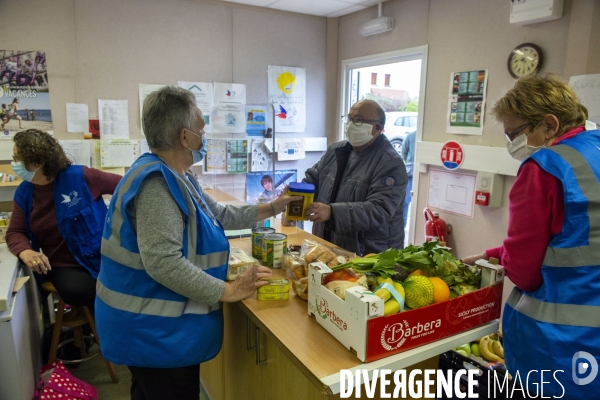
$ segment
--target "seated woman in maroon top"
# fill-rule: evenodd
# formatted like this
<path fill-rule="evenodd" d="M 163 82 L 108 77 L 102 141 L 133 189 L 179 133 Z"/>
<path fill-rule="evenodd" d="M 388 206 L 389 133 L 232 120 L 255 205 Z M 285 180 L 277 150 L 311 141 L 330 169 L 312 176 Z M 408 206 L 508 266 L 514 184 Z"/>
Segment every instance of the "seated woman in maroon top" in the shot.
<path fill-rule="evenodd" d="M 56 207 L 70 207 L 77 204 L 89 191 L 91 203 L 103 202 L 102 194 L 112 194 L 120 180 L 121 176 L 81 166 L 74 166 L 65 154 L 57 140 L 47 133 L 37 130 L 25 130 L 17 133 L 14 138 L 15 144 L 13 151 L 13 170 L 24 181 L 19 187 L 15 196 L 12 215 L 6 238 L 9 250 L 28 266 L 43 277 L 44 281 L 51 281 L 66 303 L 76 306 L 87 306 L 93 309 L 95 297 L 95 276 L 98 272 L 92 273 L 79 262 L 82 256 L 78 250 L 75 254 L 69 249 L 74 249 L 73 243 L 85 239 L 75 237 L 78 227 L 61 230 L 57 218 L 65 212 L 61 209 L 58 214 Z M 81 176 L 80 182 L 72 182 L 75 187 L 81 187 L 88 190 L 70 193 L 54 193 L 57 180 L 63 181 Z M 18 205 L 24 191 L 29 195 L 28 200 Z M 106 208 L 95 204 L 96 210 L 106 213 Z M 54 204 L 57 194 L 64 204 Z M 83 218 L 79 218 L 77 224 L 86 224 Z M 98 249 L 101 238 L 96 235 L 93 240 L 98 240 Z"/>

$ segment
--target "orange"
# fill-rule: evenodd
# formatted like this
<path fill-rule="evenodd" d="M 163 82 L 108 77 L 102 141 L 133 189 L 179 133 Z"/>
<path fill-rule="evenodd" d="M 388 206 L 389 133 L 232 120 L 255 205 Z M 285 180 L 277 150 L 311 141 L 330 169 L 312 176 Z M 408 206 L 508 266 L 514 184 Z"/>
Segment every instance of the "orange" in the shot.
<path fill-rule="evenodd" d="M 448 300 L 450 297 L 450 290 L 448 286 L 441 278 L 437 277 L 430 277 L 429 279 L 432 283 L 434 287 L 433 303 L 439 303 Z"/>
<path fill-rule="evenodd" d="M 415 270 L 409 274 L 408 273 L 409 278 L 411 276 L 423 276 L 427 277 L 429 276 L 426 270 L 417 269 Z"/>

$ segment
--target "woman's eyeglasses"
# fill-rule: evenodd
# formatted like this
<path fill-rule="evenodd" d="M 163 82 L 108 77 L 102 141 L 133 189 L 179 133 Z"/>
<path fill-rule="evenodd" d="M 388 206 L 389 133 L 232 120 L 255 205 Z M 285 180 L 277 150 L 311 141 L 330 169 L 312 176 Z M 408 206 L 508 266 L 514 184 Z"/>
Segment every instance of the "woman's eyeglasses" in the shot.
<path fill-rule="evenodd" d="M 505 133 L 506 140 L 510 143 L 512 143 L 515 138 L 527 127 L 534 124 L 529 122 L 527 123 L 522 125 L 513 130 L 511 133 Z"/>

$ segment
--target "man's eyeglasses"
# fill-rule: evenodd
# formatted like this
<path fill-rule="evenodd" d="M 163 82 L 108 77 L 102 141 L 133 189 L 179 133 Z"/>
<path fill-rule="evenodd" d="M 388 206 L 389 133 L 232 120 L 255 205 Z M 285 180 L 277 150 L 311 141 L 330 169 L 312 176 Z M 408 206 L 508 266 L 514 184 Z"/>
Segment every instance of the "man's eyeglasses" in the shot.
<path fill-rule="evenodd" d="M 191 130 L 187 129 L 185 129 L 189 132 L 198 137 L 203 137 L 201 136 L 205 134 L 205 131 L 203 130 L 201 130 L 199 134 L 196 133 Z"/>
<path fill-rule="evenodd" d="M 354 118 L 347 115 L 344 116 L 342 116 L 342 120 L 344 124 L 346 124 L 350 121 L 356 126 L 362 126 L 364 122 L 365 123 L 380 123 L 380 121 L 376 120 L 362 119 L 364 118 L 358 117 Z"/>
<path fill-rule="evenodd" d="M 506 138 L 509 143 L 512 143 L 515 138 L 527 127 L 534 124 L 529 122 L 527 123 L 522 125 L 518 127 L 511 132 L 509 133 L 505 133 Z"/>
<path fill-rule="evenodd" d="M 20 162 L 21 161 L 19 156 L 14 154 L 12 156 L 13 161 L 16 163 L 16 162 Z"/>

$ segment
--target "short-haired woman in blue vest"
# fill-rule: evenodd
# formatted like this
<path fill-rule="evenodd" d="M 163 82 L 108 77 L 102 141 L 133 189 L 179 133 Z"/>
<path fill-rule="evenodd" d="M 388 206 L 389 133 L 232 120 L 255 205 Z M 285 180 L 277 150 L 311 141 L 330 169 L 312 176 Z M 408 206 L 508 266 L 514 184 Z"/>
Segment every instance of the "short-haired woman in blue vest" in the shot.
<path fill-rule="evenodd" d="M 536 397 L 543 391 L 543 396 L 570 399 L 600 399 L 600 378 L 597 374 L 600 356 L 600 133 L 595 124 L 587 121 L 588 113 L 572 88 L 555 74 L 533 75 L 519 79 L 508 93 L 496 103 L 492 111 L 497 120 L 503 123 L 509 153 L 522 163 L 510 193 L 508 235 L 501 246 L 462 260 L 470 264 L 479 258 L 496 257 L 506 269 L 507 275 L 516 285 L 504 308 L 502 327 L 507 368 L 515 379 L 524 386 L 529 385 L 529 392 Z"/>
<path fill-rule="evenodd" d="M 42 279 L 51 281 L 66 303 L 76 306 L 94 307 L 96 279 L 100 266 L 100 251 L 102 230 L 107 210 L 102 195 L 113 193 L 122 176 L 79 165 L 73 165 L 56 139 L 47 133 L 36 129 L 31 129 L 16 133 L 14 141 L 12 169 L 23 181 L 17 188 L 14 198 L 12 215 L 6 238 L 8 249 L 24 263 L 43 277 Z"/>
<path fill-rule="evenodd" d="M 223 332 L 222 302 L 234 302 L 246 298 L 267 282 L 259 280 L 272 275 L 267 267 L 254 267 L 232 282 L 225 282 L 228 264 L 229 246 L 223 226 L 229 229 L 252 228 L 259 221 L 281 212 L 288 202 L 302 198 L 284 193 L 271 203 L 245 206 L 220 205 L 205 193 L 188 170 L 194 164 L 202 160 L 206 151 L 203 116 L 192 93 L 179 87 L 167 86 L 148 95 L 143 104 L 142 125 L 151 153 L 145 153 L 136 160 L 117 188 L 110 204 L 103 235 L 102 266 L 97 285 L 96 320 L 103 356 L 114 363 L 128 366 L 132 374 L 131 399 L 174 399 L 183 400 L 199 398 L 199 364 L 215 357 L 221 348 Z"/>

